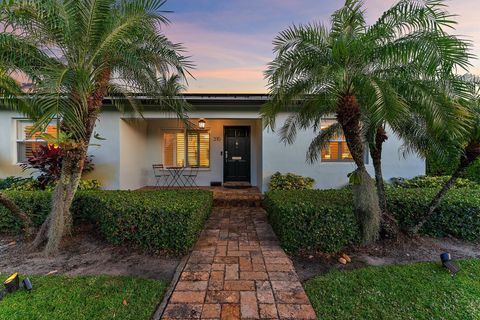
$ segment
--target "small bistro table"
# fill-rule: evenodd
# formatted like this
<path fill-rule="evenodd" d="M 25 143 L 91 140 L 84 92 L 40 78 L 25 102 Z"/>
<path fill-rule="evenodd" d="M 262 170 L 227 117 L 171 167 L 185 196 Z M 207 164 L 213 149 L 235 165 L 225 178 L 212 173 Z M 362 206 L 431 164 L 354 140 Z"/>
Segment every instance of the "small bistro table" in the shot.
<path fill-rule="evenodd" d="M 184 182 L 182 180 L 182 175 L 185 169 L 185 167 L 177 166 L 171 166 L 173 167 L 168 167 L 166 168 L 171 174 L 172 179 L 168 185 L 169 187 L 173 187 L 176 185 L 180 187 L 182 187 L 182 183 L 184 187 L 185 186 Z"/>

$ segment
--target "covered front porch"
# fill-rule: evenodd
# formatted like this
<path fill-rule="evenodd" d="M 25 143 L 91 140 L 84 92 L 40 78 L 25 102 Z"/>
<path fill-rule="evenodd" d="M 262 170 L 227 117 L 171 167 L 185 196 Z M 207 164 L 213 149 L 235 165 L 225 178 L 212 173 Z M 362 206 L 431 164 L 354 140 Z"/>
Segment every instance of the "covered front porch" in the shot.
<path fill-rule="evenodd" d="M 190 168 L 197 168 L 195 177 L 186 185 L 209 186 L 220 186 L 226 183 L 242 183 L 262 189 L 262 123 L 260 119 L 236 118 L 216 118 L 205 114 L 203 117 L 189 117 L 189 124 L 174 118 L 121 119 L 120 128 L 120 189 L 138 189 L 144 187 L 164 186 L 168 185 L 168 181 L 156 178 L 152 165 L 162 165 L 166 169 L 174 167 L 183 167 L 185 173 L 190 172 Z M 181 181 L 174 186 L 183 186 Z"/>

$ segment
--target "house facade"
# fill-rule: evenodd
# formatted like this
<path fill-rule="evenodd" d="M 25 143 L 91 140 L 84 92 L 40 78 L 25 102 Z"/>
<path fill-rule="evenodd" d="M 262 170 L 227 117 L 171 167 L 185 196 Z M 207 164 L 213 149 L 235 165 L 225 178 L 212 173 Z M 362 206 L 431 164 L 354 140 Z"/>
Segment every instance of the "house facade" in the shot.
<path fill-rule="evenodd" d="M 88 174 L 87 178 L 99 180 L 105 189 L 136 189 L 157 184 L 151 165 L 162 164 L 166 167 L 199 167 L 195 183 L 200 186 L 230 182 L 246 182 L 264 191 L 268 189 L 268 182 L 272 174 L 278 171 L 284 173 L 290 172 L 315 178 L 316 188 L 334 188 L 344 186 L 348 181 L 347 174 L 356 169 L 343 138 L 331 141 L 327 150 L 323 151 L 319 162 L 312 164 L 306 163 L 306 151 L 315 133 L 311 131 L 300 131 L 294 144 L 286 145 L 281 141 L 277 133 L 265 128 L 259 113 L 261 106 L 267 101 L 267 96 L 258 94 L 187 94 L 186 98 L 193 108 L 189 113 L 189 124 L 177 119 L 175 115 L 160 111 L 147 103 L 140 118 L 118 112 L 111 106 L 104 106 L 95 130 L 96 136 L 103 138 L 98 140 L 93 139 L 89 151 L 95 165 L 94 171 Z M 31 122 L 20 115 L 9 111 L 0 111 L 0 177 L 28 175 L 19 168 L 18 163 L 25 160 L 38 145 L 44 142 L 39 139 L 39 134 L 32 134 L 30 130 Z M 384 178 L 401 177 L 409 178 L 425 174 L 425 161 L 415 155 L 403 156 L 400 151 L 401 141 L 391 134 L 383 149 Z M 289 114 L 285 113 L 277 117 L 277 127 L 281 126 Z M 328 127 L 335 119 L 323 119 L 322 128 Z M 369 170 L 373 172 L 372 160 L 366 155 Z M 46 130 L 54 133 L 57 127 L 52 123 Z"/>

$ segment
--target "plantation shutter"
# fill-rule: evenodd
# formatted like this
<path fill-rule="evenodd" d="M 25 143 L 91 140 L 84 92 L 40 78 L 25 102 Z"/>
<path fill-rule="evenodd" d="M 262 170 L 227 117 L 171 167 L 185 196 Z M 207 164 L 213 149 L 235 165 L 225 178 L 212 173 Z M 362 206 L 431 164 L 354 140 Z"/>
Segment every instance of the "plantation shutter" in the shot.
<path fill-rule="evenodd" d="M 180 132 L 176 134 L 176 166 L 184 167 L 185 163 L 185 136 L 183 132 Z"/>
<path fill-rule="evenodd" d="M 188 135 L 188 139 L 187 143 L 188 147 L 188 165 L 191 166 L 197 166 L 199 165 L 198 161 L 199 151 L 199 141 L 198 133 L 196 132 L 190 131 L 186 134 Z"/>
<path fill-rule="evenodd" d="M 43 139 L 42 134 L 46 133 L 54 137 L 58 136 L 57 135 L 57 125 L 48 125 L 44 131 L 32 132 L 33 126 L 33 122 L 24 120 L 19 120 L 17 123 L 17 162 L 25 162 L 28 158 L 33 156 L 33 153 L 37 150 L 40 145 L 45 145 L 47 142 Z"/>
<path fill-rule="evenodd" d="M 164 166 L 184 166 L 185 142 L 185 138 L 183 132 L 178 132 L 174 133 L 164 133 Z"/>
<path fill-rule="evenodd" d="M 200 138 L 199 152 L 200 154 L 200 166 L 203 167 L 209 167 L 210 165 L 209 161 L 210 151 L 210 136 L 208 132 L 203 132 L 199 134 Z"/>
<path fill-rule="evenodd" d="M 210 136 L 209 132 L 203 131 L 189 131 L 185 132 L 164 133 L 164 165 L 169 166 L 198 166 L 208 168 L 210 165 Z"/>
<path fill-rule="evenodd" d="M 163 161 L 165 166 L 173 166 L 174 162 L 175 135 L 170 133 L 165 133 L 164 136 L 164 161 Z"/>
<path fill-rule="evenodd" d="M 331 141 L 327 143 L 326 147 L 321 151 L 321 157 L 322 161 L 352 161 L 353 159 L 350 152 L 344 134 Z M 321 124 L 321 130 L 325 130 L 337 121 L 333 119 L 322 119 Z"/>

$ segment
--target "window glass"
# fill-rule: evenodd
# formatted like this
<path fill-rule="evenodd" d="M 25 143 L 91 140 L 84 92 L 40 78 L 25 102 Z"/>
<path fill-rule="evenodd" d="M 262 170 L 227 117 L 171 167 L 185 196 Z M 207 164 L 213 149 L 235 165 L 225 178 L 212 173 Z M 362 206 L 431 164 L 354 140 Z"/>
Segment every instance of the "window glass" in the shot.
<path fill-rule="evenodd" d="M 210 167 L 210 136 L 209 132 L 203 131 L 189 131 L 183 132 L 164 132 L 164 165 L 169 166 L 198 166 L 206 168 Z"/>
<path fill-rule="evenodd" d="M 199 153 L 198 132 L 188 132 L 188 143 L 187 141 L 188 149 L 188 165 L 191 166 L 198 166 L 199 164 L 198 160 L 199 154 Z"/>
<path fill-rule="evenodd" d="M 56 138 L 57 132 L 57 126 L 53 124 L 47 126 L 44 132 L 39 131 L 37 132 L 32 132 L 33 124 L 31 121 L 25 120 L 18 120 L 16 128 L 17 160 L 18 163 L 25 162 L 28 158 L 33 156 L 34 151 L 41 145 L 45 145 L 48 143 L 43 139 L 42 134 L 46 133 Z"/>
<path fill-rule="evenodd" d="M 338 161 L 353 161 L 352 157 L 345 139 L 345 135 L 341 135 L 327 143 L 327 146 L 322 150 L 321 159 L 326 162 L 331 161 L 333 162 Z M 323 119 L 321 122 L 321 130 L 324 130 L 337 122 L 332 119 Z"/>
<path fill-rule="evenodd" d="M 200 153 L 200 166 L 203 167 L 210 167 L 210 160 L 209 162 L 210 154 L 210 134 L 207 132 L 201 132 L 200 135 L 200 149 L 199 147 Z"/>

